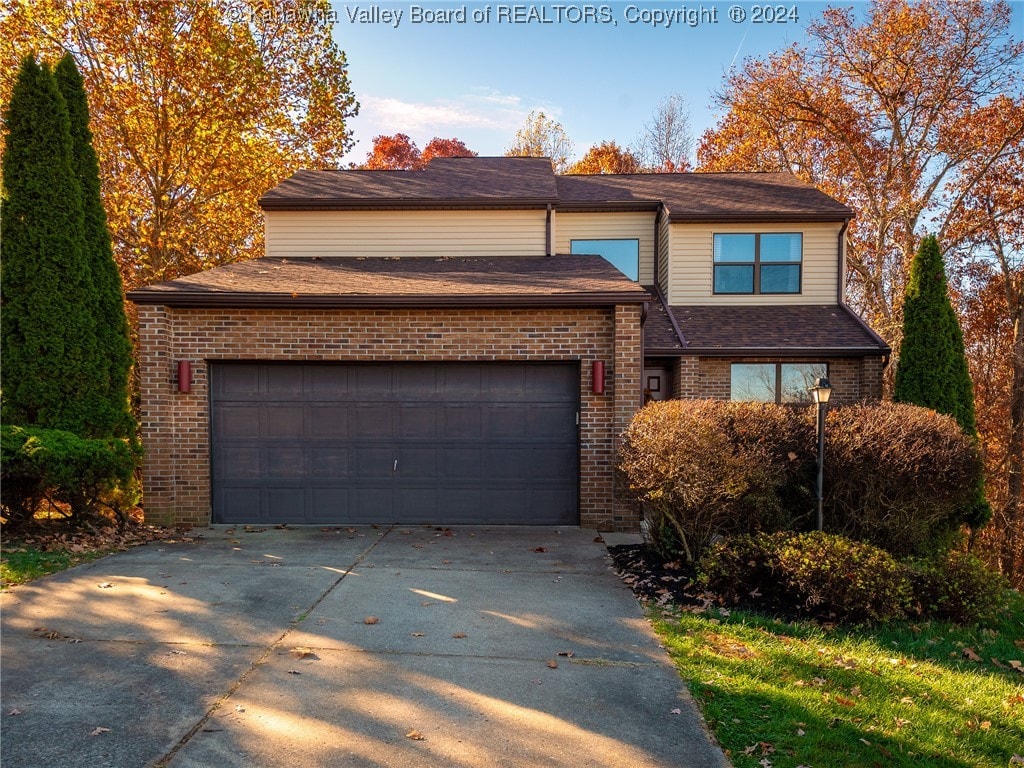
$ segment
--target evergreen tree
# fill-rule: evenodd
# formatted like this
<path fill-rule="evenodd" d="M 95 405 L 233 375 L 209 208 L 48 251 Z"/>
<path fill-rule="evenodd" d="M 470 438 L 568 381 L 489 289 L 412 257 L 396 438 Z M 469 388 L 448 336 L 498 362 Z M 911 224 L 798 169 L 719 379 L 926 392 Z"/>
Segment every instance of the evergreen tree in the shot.
<path fill-rule="evenodd" d="M 73 169 L 70 123 L 67 108 L 51 71 L 31 57 L 24 58 L 4 117 L 7 133 L 2 169 L 4 186 L 0 214 L 2 277 L 0 284 L 0 334 L 2 417 L 5 422 L 67 430 L 89 438 L 98 433 L 88 407 L 103 376 L 95 352 L 95 321 L 89 309 L 93 291 L 85 256 L 84 219 L 81 188 Z"/>
<path fill-rule="evenodd" d="M 903 324 L 903 338 L 895 382 L 894 400 L 927 407 L 955 418 L 966 434 L 976 435 L 973 390 L 964 349 L 962 332 L 950 300 L 944 264 L 936 237 L 930 234 L 923 239 L 913 260 L 905 296 Z"/>
<path fill-rule="evenodd" d="M 81 187 L 85 230 L 86 264 L 92 279 L 96 297 L 89 308 L 95 316 L 96 332 L 95 354 L 102 371 L 103 379 L 90 408 L 94 427 L 106 435 L 121 437 L 135 435 L 135 423 L 129 407 L 128 379 L 132 361 L 128 323 L 125 315 L 123 289 L 119 270 L 113 258 L 111 241 L 100 189 L 99 163 L 92 145 L 87 99 L 82 78 L 71 55 L 66 53 L 55 69 L 54 75 L 69 112 L 73 167 Z"/>

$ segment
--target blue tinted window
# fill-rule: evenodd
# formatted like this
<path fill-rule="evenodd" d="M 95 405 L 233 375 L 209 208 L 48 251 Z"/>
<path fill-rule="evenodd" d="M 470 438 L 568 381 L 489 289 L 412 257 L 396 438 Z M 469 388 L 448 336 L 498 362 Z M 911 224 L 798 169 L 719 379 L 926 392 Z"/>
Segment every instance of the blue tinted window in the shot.
<path fill-rule="evenodd" d="M 809 403 L 812 399 L 810 390 L 816 378 L 827 376 L 827 364 L 818 362 L 810 363 L 732 363 L 731 368 L 731 400 L 773 402 L 792 404 Z"/>
<path fill-rule="evenodd" d="M 732 364 L 731 369 L 731 399 L 735 401 L 745 401 L 776 402 L 776 364 Z"/>
<path fill-rule="evenodd" d="M 714 270 L 714 293 L 753 293 L 754 289 L 754 265 L 715 265 Z"/>
<path fill-rule="evenodd" d="M 799 263 L 802 258 L 802 235 L 798 233 L 786 233 L 778 234 L 773 233 L 760 235 L 760 262 L 782 262 Z"/>
<path fill-rule="evenodd" d="M 800 293 L 800 265 L 762 265 L 760 275 L 760 293 Z"/>
<path fill-rule="evenodd" d="M 797 294 L 801 292 L 802 233 L 730 233 L 713 235 L 713 292 L 717 294 Z"/>
<path fill-rule="evenodd" d="M 580 255 L 599 255 L 603 257 L 631 280 L 638 281 L 639 277 L 639 240 L 572 240 L 570 244 L 570 253 Z"/>

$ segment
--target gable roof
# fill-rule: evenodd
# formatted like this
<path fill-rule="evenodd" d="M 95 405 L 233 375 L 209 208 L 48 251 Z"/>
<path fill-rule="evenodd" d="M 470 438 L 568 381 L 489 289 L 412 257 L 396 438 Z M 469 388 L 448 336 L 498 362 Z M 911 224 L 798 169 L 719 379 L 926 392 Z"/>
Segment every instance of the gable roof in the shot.
<path fill-rule="evenodd" d="M 650 336 L 645 329 L 645 347 L 648 354 L 698 354 L 703 356 L 810 355 L 835 356 L 884 356 L 890 353 L 890 347 L 848 306 L 836 305 L 743 306 L 727 305 L 698 305 L 672 306 L 667 308 L 676 321 L 682 337 L 682 345 L 663 331 Z"/>
<path fill-rule="evenodd" d="M 138 304 L 155 304 L 176 307 L 285 308 L 321 308 L 591 306 L 644 303 L 650 300 L 649 294 L 600 256 L 567 255 L 548 257 L 446 258 L 419 257 L 315 258 L 261 258 L 220 267 L 128 292 L 128 298 Z"/>
<path fill-rule="evenodd" d="M 787 221 L 842 221 L 853 217 L 851 209 L 789 173 L 700 173 L 555 176 L 548 158 L 506 157 L 472 157 L 464 158 L 433 158 L 422 171 L 344 170 L 303 170 L 261 196 L 259 203 L 264 210 L 339 210 L 359 208 L 542 208 L 551 205 L 567 211 L 657 210 L 663 206 L 672 222 Z"/>

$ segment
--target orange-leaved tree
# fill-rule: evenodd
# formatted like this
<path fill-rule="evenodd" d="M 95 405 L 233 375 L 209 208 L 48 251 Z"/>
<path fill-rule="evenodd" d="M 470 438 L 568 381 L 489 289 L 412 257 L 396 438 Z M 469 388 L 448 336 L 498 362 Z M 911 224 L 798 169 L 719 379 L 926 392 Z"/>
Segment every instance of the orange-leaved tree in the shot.
<path fill-rule="evenodd" d="M 352 143 L 348 121 L 359 109 L 350 89 L 346 58 L 332 38 L 334 14 L 327 0 L 188 0 L 173 3 L 40 0 L 32 3 L 11 3 L 0 17 L 0 104 L 8 99 L 18 59 L 33 51 L 53 62 L 70 52 L 83 76 L 88 97 L 94 145 L 100 162 L 102 191 L 117 260 L 127 288 L 262 254 L 262 222 L 256 200 L 262 193 L 299 168 L 335 166 Z"/>
<path fill-rule="evenodd" d="M 568 168 L 567 173 L 572 174 L 630 174 L 639 172 L 639 164 L 636 157 L 632 152 L 622 149 L 615 141 L 603 141 L 598 145 L 592 146 L 581 159 Z"/>
<path fill-rule="evenodd" d="M 456 138 L 445 139 L 434 137 L 421 151 L 410 137 L 402 132 L 391 135 L 379 135 L 373 138 L 373 145 L 364 164 L 357 167 L 368 170 L 417 170 L 423 168 L 433 157 L 472 157 L 477 155 L 460 140 Z"/>

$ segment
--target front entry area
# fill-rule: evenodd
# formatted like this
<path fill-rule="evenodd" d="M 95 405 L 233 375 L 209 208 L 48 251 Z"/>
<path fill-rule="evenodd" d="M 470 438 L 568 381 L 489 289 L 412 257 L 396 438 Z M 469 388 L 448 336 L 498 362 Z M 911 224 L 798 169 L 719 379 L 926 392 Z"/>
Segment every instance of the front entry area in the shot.
<path fill-rule="evenodd" d="M 210 363 L 213 523 L 321 524 L 390 523 L 578 525 L 580 371 L 577 363 L 252 363 Z"/>

